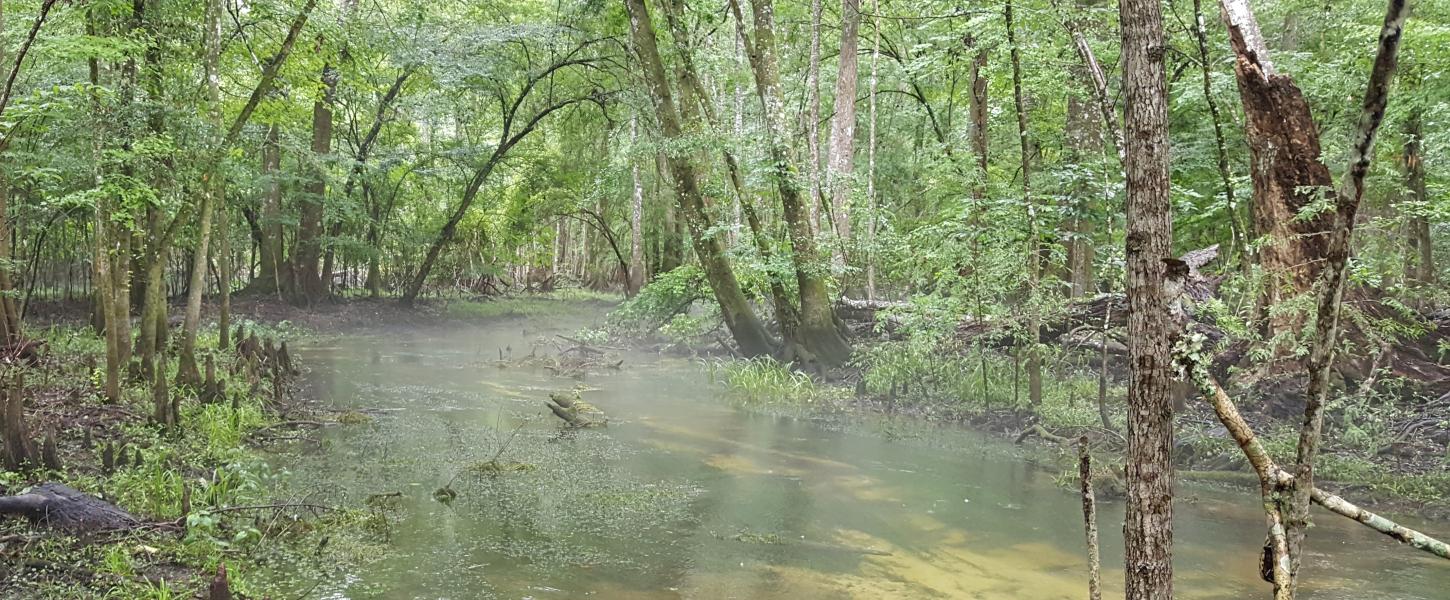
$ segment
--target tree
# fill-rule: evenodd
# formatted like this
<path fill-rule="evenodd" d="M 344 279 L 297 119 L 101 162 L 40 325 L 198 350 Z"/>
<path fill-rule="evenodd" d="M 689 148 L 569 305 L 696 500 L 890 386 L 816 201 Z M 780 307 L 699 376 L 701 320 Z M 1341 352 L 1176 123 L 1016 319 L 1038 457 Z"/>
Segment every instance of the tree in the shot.
<path fill-rule="evenodd" d="M 1258 252 L 1259 263 L 1267 275 L 1264 304 L 1270 306 L 1283 304 L 1309 291 L 1323 265 L 1317 258 L 1324 255 L 1332 216 L 1321 208 L 1323 195 L 1333 187 L 1329 169 L 1320 161 L 1321 151 L 1317 130 L 1307 101 L 1291 76 L 1279 73 L 1270 60 L 1271 55 L 1247 0 L 1220 0 L 1235 57 L 1235 71 L 1245 116 L 1245 136 L 1252 153 L 1253 209 L 1254 229 L 1267 239 Z M 1292 336 L 1304 322 L 1302 313 L 1284 310 L 1271 313 L 1265 325 L 1269 337 Z M 1276 354 L 1285 356 L 1293 345 L 1281 343 L 1276 346 Z"/>
<path fill-rule="evenodd" d="M 776 57 L 773 8 L 770 0 L 751 0 L 755 40 L 743 39 L 750 62 L 764 119 L 767 149 L 770 165 L 769 175 L 775 182 L 782 203 L 782 213 L 790 239 L 800 301 L 799 328 L 785 355 L 788 359 L 799 359 L 832 367 L 844 364 L 851 354 L 851 347 L 838 327 L 829 295 L 826 277 L 821 266 L 809 217 L 809 206 L 814 200 L 804 197 L 786 139 L 784 119 L 784 100 L 780 88 Z M 738 2 L 731 0 L 730 7 L 740 27 L 741 36 L 745 35 L 744 21 Z"/>
<path fill-rule="evenodd" d="M 537 130 L 545 119 L 552 114 L 581 103 L 594 103 L 603 106 L 602 92 L 589 81 L 568 93 L 561 92 L 556 86 L 555 75 L 572 68 L 592 68 L 599 59 L 584 54 L 598 42 L 594 40 L 583 40 L 541 69 L 532 69 L 532 54 L 525 52 L 525 67 L 516 86 L 501 84 L 487 91 L 500 103 L 502 121 L 497 140 L 492 149 L 475 168 L 458 204 L 452 211 L 429 247 L 421 264 L 400 298 L 403 305 L 412 305 L 419 295 L 443 249 L 454 237 L 460 224 L 489 178 L 513 148 Z M 541 92 L 547 96 L 541 105 L 530 104 L 541 85 L 547 89 Z"/>
<path fill-rule="evenodd" d="M 692 241 L 712 291 L 721 309 L 722 317 L 744 356 L 763 356 L 773 353 L 774 345 L 764 327 L 753 312 L 742 291 L 718 238 L 710 231 L 712 227 L 699 188 L 697 173 L 686 156 L 671 154 L 666 159 L 678 204 L 685 217 Z M 685 130 L 660 57 L 650 13 L 642 0 L 626 0 L 632 46 L 652 101 L 662 134 L 667 141 L 683 139 Z"/>
<path fill-rule="evenodd" d="M 846 262 L 846 248 L 851 244 L 852 230 L 850 202 L 855 147 L 856 105 L 858 37 L 858 29 L 860 18 L 860 0 L 842 0 L 842 26 L 834 104 L 835 109 L 831 119 L 831 133 L 828 154 L 827 184 L 831 199 L 831 213 L 838 238 L 837 257 L 842 264 Z"/>
<path fill-rule="evenodd" d="M 1160 4 L 1155 0 L 1125 0 L 1120 3 L 1125 140 L 1124 159 L 1127 188 L 1126 286 L 1128 306 L 1128 424 L 1126 465 L 1127 503 L 1124 531 L 1126 592 L 1128 600 L 1170 600 L 1173 596 L 1173 462 L 1173 421 L 1171 353 L 1175 326 L 1169 312 L 1165 275 L 1171 257 L 1173 226 L 1169 198 L 1170 176 L 1163 24 Z"/>

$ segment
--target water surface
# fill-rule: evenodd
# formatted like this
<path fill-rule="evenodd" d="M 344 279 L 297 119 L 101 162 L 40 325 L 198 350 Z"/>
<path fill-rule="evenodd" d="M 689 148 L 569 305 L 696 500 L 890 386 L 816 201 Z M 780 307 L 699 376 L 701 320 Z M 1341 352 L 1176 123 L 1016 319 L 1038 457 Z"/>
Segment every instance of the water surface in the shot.
<path fill-rule="evenodd" d="M 603 599 L 703 598 L 708 599 L 919 598 L 1074 600 L 1086 597 L 1080 500 L 1054 483 L 1056 473 L 1025 459 L 1008 443 L 972 433 L 874 417 L 848 427 L 834 421 L 771 416 L 735 407 L 699 362 L 628 353 L 622 370 L 596 372 L 579 381 L 538 368 L 495 366 L 500 348 L 511 348 L 513 357 L 556 352 L 553 336 L 590 324 L 588 317 L 536 321 L 510 320 L 487 326 L 337 337 L 303 346 L 309 392 L 328 404 L 382 411 L 372 424 L 328 429 L 323 451 L 284 461 L 293 486 L 312 488 L 322 498 L 359 505 L 371 493 L 402 492 L 385 539 L 364 550 L 377 558 L 309 589 L 308 597 L 346 599 L 598 598 Z M 1255 566 L 1264 531 L 1252 496 L 1207 488 L 1181 488 L 1175 531 L 1178 598 L 1209 600 L 1269 597 Z M 1320 513 L 1310 538 L 1305 599 L 1427 600 L 1446 597 L 1450 573 L 1442 564 L 1338 517 Z M 610 414 L 609 428 L 562 434 L 542 399 L 581 384 L 582 397 Z M 1121 597 L 1121 503 L 1101 504 L 1105 597 Z M 492 476 L 471 470 L 492 459 L 528 469 Z M 448 505 L 434 500 L 433 491 L 446 485 L 458 493 Z"/>

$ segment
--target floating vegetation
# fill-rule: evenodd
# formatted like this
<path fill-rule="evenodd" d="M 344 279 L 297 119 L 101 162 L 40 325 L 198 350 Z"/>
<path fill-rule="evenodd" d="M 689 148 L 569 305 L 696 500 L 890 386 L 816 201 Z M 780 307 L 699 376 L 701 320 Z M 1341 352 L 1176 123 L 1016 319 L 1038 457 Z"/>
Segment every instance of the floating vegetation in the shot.
<path fill-rule="evenodd" d="M 338 415 L 337 422 L 344 425 L 358 425 L 370 423 L 374 420 L 370 415 L 357 411 L 349 410 Z"/>

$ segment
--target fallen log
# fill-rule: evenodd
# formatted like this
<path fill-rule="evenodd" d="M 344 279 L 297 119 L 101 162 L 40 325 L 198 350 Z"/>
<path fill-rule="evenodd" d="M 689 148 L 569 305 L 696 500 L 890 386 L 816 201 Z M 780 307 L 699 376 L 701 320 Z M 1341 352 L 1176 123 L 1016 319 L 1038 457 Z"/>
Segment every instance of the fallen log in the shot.
<path fill-rule="evenodd" d="M 62 484 L 54 483 L 43 483 L 17 495 L 0 497 L 0 514 L 23 517 L 35 523 L 70 531 L 86 531 L 128 529 L 141 525 L 142 521 L 121 508 Z"/>
<path fill-rule="evenodd" d="M 573 428 L 593 428 L 602 427 L 607 424 L 607 419 L 602 411 L 581 399 L 577 392 L 573 394 L 551 393 L 546 403 L 551 412 Z"/>

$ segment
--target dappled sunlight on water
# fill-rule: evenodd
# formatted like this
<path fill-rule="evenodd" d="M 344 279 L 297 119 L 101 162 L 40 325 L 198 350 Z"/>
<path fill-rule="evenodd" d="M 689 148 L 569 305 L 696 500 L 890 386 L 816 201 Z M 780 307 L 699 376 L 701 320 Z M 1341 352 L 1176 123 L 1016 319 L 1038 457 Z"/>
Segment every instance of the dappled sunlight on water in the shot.
<path fill-rule="evenodd" d="M 1086 594 L 1081 516 L 1077 496 L 1054 486 L 1052 474 L 1017 456 L 1011 444 L 965 432 L 916 424 L 876 419 L 822 421 L 766 415 L 733 408 L 695 363 L 646 355 L 624 354 L 625 366 L 576 379 L 555 377 L 545 368 L 496 365 L 499 349 L 512 348 L 512 356 L 552 352 L 542 337 L 590 325 L 575 318 L 545 326 L 514 321 L 481 328 L 334 339 L 299 349 L 311 368 L 309 392 L 340 408 L 365 409 L 376 418 L 368 424 L 326 429 L 322 450 L 284 459 L 291 493 L 357 507 L 371 494 L 401 493 L 382 530 L 336 542 L 335 555 L 351 552 L 342 574 L 310 575 L 278 569 L 279 586 L 325 599 L 441 598 L 762 599 L 859 598 L 1079 599 Z M 1185 487 L 1178 511 L 1178 597 L 1194 600 L 1227 600 L 1267 595 L 1255 567 L 1263 530 L 1251 496 Z M 1311 538 L 1307 599 L 1424 600 L 1443 597 L 1450 573 L 1373 535 L 1322 516 Z M 610 415 L 608 428 L 563 433 L 542 402 L 550 392 L 575 390 Z M 1105 597 L 1121 596 L 1121 503 L 1102 503 Z M 450 504 L 436 501 L 432 493 L 446 486 L 457 494 Z"/>

